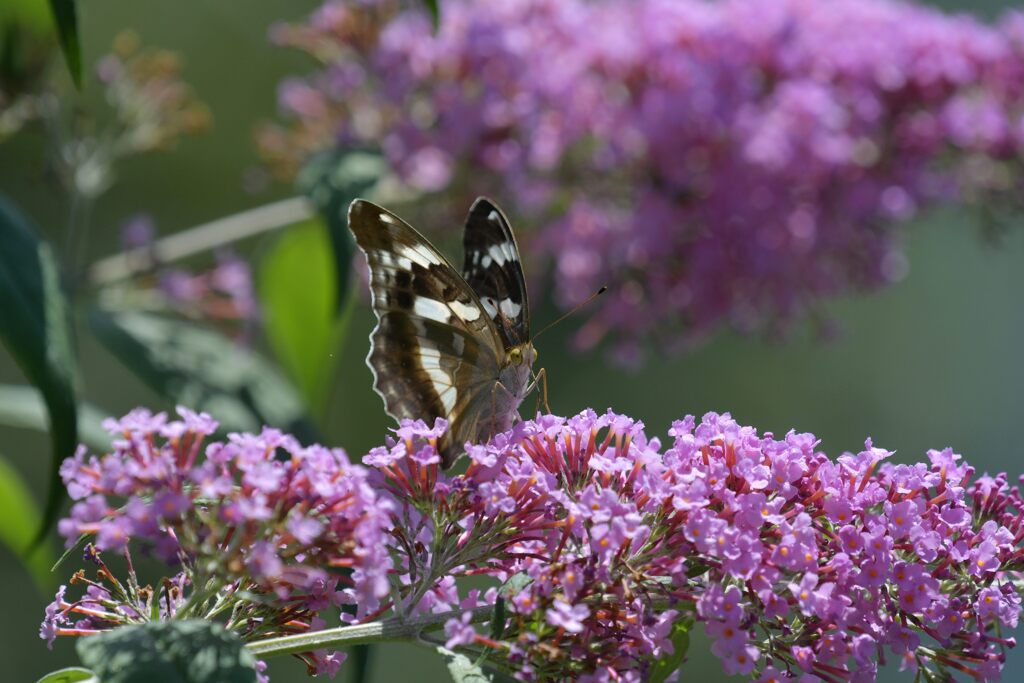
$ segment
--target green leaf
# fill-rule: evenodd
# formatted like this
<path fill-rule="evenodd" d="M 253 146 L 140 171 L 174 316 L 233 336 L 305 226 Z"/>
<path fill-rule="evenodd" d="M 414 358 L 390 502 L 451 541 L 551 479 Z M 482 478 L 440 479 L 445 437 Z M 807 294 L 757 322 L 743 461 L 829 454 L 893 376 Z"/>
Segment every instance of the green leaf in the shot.
<path fill-rule="evenodd" d="M 435 649 L 445 658 L 446 665 L 454 683 L 493 683 L 493 678 L 478 665 L 473 663 L 469 658 L 462 654 L 456 653 L 440 646 Z"/>
<path fill-rule="evenodd" d="M 59 42 L 69 71 L 76 88 L 80 88 L 82 78 L 81 47 L 79 37 L 77 11 L 74 0 L 49 0 L 57 28 Z"/>
<path fill-rule="evenodd" d="M 491 631 L 490 636 L 492 640 L 500 640 L 503 636 L 506 619 L 506 604 L 504 598 L 498 597 L 495 602 L 494 609 L 491 620 Z"/>
<path fill-rule="evenodd" d="M 647 679 L 649 683 L 662 683 L 681 667 L 688 650 L 690 641 L 690 634 L 694 621 L 692 617 L 686 616 L 676 621 L 673 625 L 670 639 L 674 648 L 673 653 L 656 660 L 652 665 Z"/>
<path fill-rule="evenodd" d="M 39 683 L 100 683 L 99 680 L 92 671 L 78 667 L 70 667 L 54 671 L 45 675 L 36 682 Z"/>
<path fill-rule="evenodd" d="M 19 473 L 4 459 L 0 457 L 0 531 L 0 541 L 20 557 L 41 592 L 44 593 L 51 589 L 54 582 L 50 569 L 54 563 L 55 553 L 50 543 L 32 544 L 34 536 L 38 531 L 40 521 L 38 511 L 31 493 Z"/>
<path fill-rule="evenodd" d="M 77 445 L 77 410 L 75 398 L 75 363 L 66 301 L 61 290 L 58 266 L 49 244 L 41 240 L 23 215 L 0 196 L 0 327 L 0 338 L 31 383 L 41 391 L 48 412 L 52 449 L 48 498 L 37 540 L 50 528 L 56 519 L 64 494 L 58 471 L 59 463 L 74 452 Z"/>
<path fill-rule="evenodd" d="M 170 620 L 118 628 L 101 634 L 77 639 L 76 647 L 82 662 L 92 669 L 103 683 L 253 683 L 256 679 L 255 660 L 235 633 L 226 630 L 219 623 L 202 620 Z"/>
<path fill-rule="evenodd" d="M 148 313 L 118 313 L 95 310 L 90 316 L 90 326 L 104 345 L 151 388 L 173 403 L 208 412 L 215 417 L 225 431 L 257 431 L 265 424 L 289 431 L 304 442 L 317 440 L 316 433 L 295 390 L 266 359 L 218 333 L 198 326 Z"/>
<path fill-rule="evenodd" d="M 346 661 L 346 666 L 350 668 L 351 673 L 349 680 L 353 683 L 365 683 L 370 680 L 371 666 L 373 657 L 376 647 L 371 644 L 362 644 L 351 647 L 348 651 L 350 657 Z"/>
<path fill-rule="evenodd" d="M 326 228 L 327 241 L 322 228 L 316 229 L 312 222 L 289 228 L 263 265 L 260 275 L 260 295 L 266 313 L 268 338 L 276 354 L 314 411 L 321 412 L 327 401 L 334 365 L 342 347 L 351 301 L 351 269 L 355 247 L 347 222 L 347 209 L 352 200 L 370 191 L 386 171 L 386 163 L 378 152 L 365 149 L 338 148 L 313 156 L 300 171 L 297 183 L 318 208 Z"/>
<path fill-rule="evenodd" d="M 331 242 L 325 227 L 318 219 L 288 227 L 261 263 L 258 274 L 259 292 L 265 332 L 275 354 L 311 408 L 318 413 L 324 408 L 340 350 L 344 321 L 335 316 L 336 268 L 333 259 Z"/>
<path fill-rule="evenodd" d="M 499 594 L 504 598 L 509 599 L 513 597 L 526 587 L 532 583 L 534 579 L 524 572 L 520 572 L 509 577 L 503 585 L 499 589 Z"/>
<path fill-rule="evenodd" d="M 432 24 L 435 31 L 436 32 L 439 27 L 440 21 L 440 15 L 439 0 L 423 0 L 431 17 Z"/>
<path fill-rule="evenodd" d="M 363 149 L 338 149 L 315 154 L 301 170 L 297 179 L 297 183 L 301 191 L 308 195 L 325 219 L 330 236 L 336 272 L 335 280 L 336 292 L 333 305 L 336 315 L 341 315 L 346 307 L 351 279 L 350 273 L 355 244 L 347 225 L 347 210 L 352 200 L 365 194 L 375 186 L 386 170 L 386 163 L 379 153 Z"/>
<path fill-rule="evenodd" d="M 31 429 L 45 432 L 48 428 L 46 409 L 38 391 L 31 386 L 0 384 L 0 423 L 12 427 Z M 78 433 L 82 441 L 96 450 L 104 450 L 110 446 L 111 437 L 100 425 L 109 414 L 89 404 L 81 404 L 78 408 Z"/>
<path fill-rule="evenodd" d="M 710 570 L 711 566 L 697 561 L 690 563 L 687 567 L 687 578 L 696 578 L 706 573 Z"/>
<path fill-rule="evenodd" d="M 0 25 L 4 25 L 8 31 L 15 30 L 27 30 L 39 36 L 51 36 L 54 32 L 52 15 L 46 3 L 41 0 L 5 0 L 0 6 Z M 11 39 L 11 34 L 0 37 L 0 46 L 5 41 Z"/>

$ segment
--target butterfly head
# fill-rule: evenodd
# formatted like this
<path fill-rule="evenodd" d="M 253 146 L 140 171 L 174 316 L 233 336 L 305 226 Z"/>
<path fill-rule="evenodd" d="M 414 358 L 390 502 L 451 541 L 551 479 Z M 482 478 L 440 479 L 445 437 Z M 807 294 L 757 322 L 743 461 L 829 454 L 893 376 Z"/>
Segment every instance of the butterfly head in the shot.
<path fill-rule="evenodd" d="M 531 368 L 536 361 L 539 354 L 530 341 L 510 348 L 506 353 L 506 365 L 513 365 L 515 366 L 524 365 Z"/>

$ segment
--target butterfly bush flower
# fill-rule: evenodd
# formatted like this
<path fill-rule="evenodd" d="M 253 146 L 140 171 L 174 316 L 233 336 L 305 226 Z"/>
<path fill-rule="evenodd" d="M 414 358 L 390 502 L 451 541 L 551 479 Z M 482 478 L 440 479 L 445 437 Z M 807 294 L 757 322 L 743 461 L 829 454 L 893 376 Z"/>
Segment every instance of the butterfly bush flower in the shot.
<path fill-rule="evenodd" d="M 764 680 L 873 681 L 880 661 L 891 655 L 905 668 L 940 677 L 967 674 L 977 680 L 997 680 L 1021 611 L 1020 582 L 1024 559 L 1024 501 L 1004 475 L 980 477 L 951 450 L 929 451 L 928 462 L 910 465 L 887 463 L 891 453 L 868 442 L 862 452 L 827 458 L 813 435 L 791 432 L 780 438 L 738 424 L 726 413 L 674 422 L 666 446 L 646 436 L 642 423 L 621 415 L 586 411 L 569 419 L 547 416 L 520 424 L 483 445 L 469 445 L 466 473 L 450 477 L 437 470 L 436 442 L 446 425 L 406 422 L 386 445 L 365 457 L 395 500 L 392 547 L 403 566 L 407 606 L 429 611 L 471 608 L 500 596 L 508 614 L 486 634 L 475 630 L 468 611 L 445 626 L 446 645 L 489 656 L 524 680 L 643 681 L 653 661 L 673 652 L 672 629 L 694 618 L 703 623 L 725 672 Z M 498 594 L 475 592 L 460 602 L 451 576 L 485 574 L 504 584 Z"/>
<path fill-rule="evenodd" d="M 264 158 L 283 175 L 291 177 L 311 153 L 335 145 L 379 145 L 402 180 L 427 194 L 441 190 L 455 208 L 484 191 L 499 193 L 537 228 L 529 246 L 552 263 L 557 302 L 570 308 L 607 283 L 611 289 L 576 341 L 587 348 L 609 339 L 622 360 L 638 359 L 647 339 L 671 349 L 697 341 L 724 324 L 743 330 L 780 329 L 845 291 L 879 287 L 903 277 L 907 268 L 896 226 L 940 202 L 1016 202 L 1024 137 L 1024 14 L 1011 13 L 994 26 L 918 5 L 884 0 L 728 0 L 712 3 L 689 0 L 454 0 L 446 3 L 437 32 L 419 2 L 329 0 L 303 24 L 277 26 L 271 34 L 276 43 L 304 50 L 320 63 L 317 72 L 281 83 L 278 96 L 286 125 L 267 126 L 259 136 Z"/>
<path fill-rule="evenodd" d="M 97 568 L 95 580 L 79 570 L 70 581 L 86 589 L 83 596 L 72 600 L 63 585 L 46 613 L 39 635 L 51 643 L 57 635 L 85 635 L 118 626 L 156 619 L 189 618 L 220 619 L 246 641 L 322 629 L 326 609 L 342 609 L 342 620 L 355 623 L 372 617 L 388 594 L 389 555 L 384 544 L 390 515 L 388 502 L 378 498 L 362 466 L 351 464 L 343 450 L 301 445 L 295 438 L 269 427 L 258 434 L 230 434 L 225 441 L 210 441 L 218 425 L 209 415 L 180 408 L 178 421 L 140 409 L 103 424 L 114 439 L 109 454 L 89 456 L 84 447 L 63 463 L 60 472 L 74 505 L 58 527 L 70 547 L 87 537 L 86 559 Z M 179 570 L 153 587 L 140 585 L 131 559 L 141 550 Z M 333 674 L 341 660 L 336 653 L 321 651 L 302 655 L 313 670 Z M 123 556 L 128 565 L 128 579 L 117 579 L 102 556 Z"/>
<path fill-rule="evenodd" d="M 154 220 L 147 214 L 139 214 L 128 219 L 122 225 L 121 243 L 135 273 L 127 288 L 120 282 L 105 293 L 107 297 L 117 295 L 123 299 L 122 307 L 137 307 L 165 310 L 190 319 L 209 321 L 228 327 L 239 342 L 248 343 L 260 318 L 261 311 L 257 300 L 252 270 L 248 263 L 230 249 L 222 249 L 215 252 L 215 262 L 213 266 L 197 272 L 161 262 L 156 244 L 157 232 Z"/>
<path fill-rule="evenodd" d="M 891 453 L 867 441 L 863 450 L 830 460 L 810 433 L 761 434 L 721 413 L 675 421 L 664 444 L 630 416 L 588 410 L 570 418 L 545 415 L 518 424 L 484 444 L 468 444 L 464 473 L 442 472 L 437 448 L 448 424 L 407 421 L 363 459 L 369 470 L 350 463 L 342 451 L 303 445 L 277 429 L 210 440 L 218 425 L 207 415 L 179 409 L 179 421 L 140 409 L 105 425 L 114 438 L 109 454 L 90 457 L 83 448 L 60 468 L 74 507 L 59 528 L 71 547 L 83 536 L 89 573 L 81 569 L 59 590 L 45 614 L 39 635 L 50 643 L 59 635 L 85 635 L 155 619 L 218 618 L 248 641 L 323 630 L 327 609 L 341 610 L 343 622 L 364 624 L 393 612 L 400 622 L 429 615 L 444 632 L 419 634 L 503 668 L 521 680 L 641 681 L 682 642 L 675 636 L 700 621 L 725 672 L 761 681 L 874 681 L 880 662 L 890 659 L 928 679 L 947 680 L 962 673 L 982 682 L 998 679 L 1020 617 L 1024 546 L 1024 499 L 1005 474 L 980 476 L 952 450 L 929 451 L 925 463 L 891 464 Z M 174 567 L 174 573 L 151 586 L 140 583 L 132 557 L 141 550 Z M 334 675 L 344 655 L 312 647 L 300 656 L 314 673 Z M 466 591 L 460 577 L 483 576 L 494 585 Z M 107 561 L 113 555 L 126 566 L 120 579 Z"/>
<path fill-rule="evenodd" d="M 215 265 L 207 270 L 196 273 L 180 268 L 165 267 L 158 272 L 157 288 L 169 308 L 184 316 L 197 319 L 241 323 L 241 338 L 247 338 L 253 325 L 260 319 L 260 309 L 256 298 L 251 267 L 247 262 L 230 250 L 217 251 Z"/>
<path fill-rule="evenodd" d="M 439 417 L 431 428 L 421 421 L 405 421 L 385 446 L 373 449 L 362 461 L 377 470 L 370 480 L 396 501 L 390 530 L 393 550 L 404 562 L 402 580 L 405 585 L 400 612 L 439 611 L 459 606 L 458 596 L 450 579 L 453 573 L 499 571 L 517 556 L 513 549 L 517 542 L 550 526 L 553 522 L 541 513 L 548 503 L 547 493 L 534 482 L 513 494 L 500 483 L 492 480 L 499 466 L 498 453 L 492 445 L 472 446 L 469 455 L 471 462 L 465 475 L 451 477 L 440 470 L 438 440 L 447 428 L 447 423 Z M 500 433 L 491 443 L 504 443 L 511 437 Z M 546 480 L 553 487 L 555 480 Z"/>
<path fill-rule="evenodd" d="M 119 156 L 172 147 L 181 136 L 201 132 L 209 128 L 211 117 L 209 110 L 181 78 L 180 58 L 171 51 L 141 46 L 139 36 L 131 31 L 123 31 L 115 38 L 112 50 L 97 61 L 93 72 L 103 87 L 105 100 L 116 123 L 107 127 L 104 139 L 90 139 L 86 147 L 102 149 L 105 156 Z M 58 97 L 66 95 L 66 86 L 55 79 L 47 79 L 45 66 L 48 53 L 30 31 L 20 31 L 11 23 L 11 36 L 17 35 L 19 41 L 10 48 L 19 52 L 16 61 L 5 67 L 11 74 L 0 87 L 0 142 L 17 132 L 29 121 L 42 118 L 52 125 L 58 125 Z M 85 150 L 76 151 L 69 147 L 61 152 L 70 155 L 81 155 Z"/>
<path fill-rule="evenodd" d="M 200 133 L 209 127 L 211 116 L 205 104 L 198 100 L 192 89 L 180 79 L 181 66 L 179 58 L 171 51 L 149 48 L 141 48 L 139 36 L 129 30 L 117 35 L 113 50 L 98 61 L 95 71 L 98 78 L 104 86 L 107 100 L 115 113 L 120 132 L 116 145 L 118 154 L 135 153 L 172 147 L 182 135 Z"/>

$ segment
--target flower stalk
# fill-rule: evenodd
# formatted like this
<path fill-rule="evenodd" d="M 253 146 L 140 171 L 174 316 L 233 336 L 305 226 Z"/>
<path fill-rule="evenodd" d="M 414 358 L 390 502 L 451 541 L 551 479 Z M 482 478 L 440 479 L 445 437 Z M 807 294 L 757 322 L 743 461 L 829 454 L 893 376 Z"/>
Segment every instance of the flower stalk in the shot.
<path fill-rule="evenodd" d="M 322 649 L 339 649 L 350 646 L 417 639 L 424 632 L 441 629 L 446 622 L 463 614 L 463 609 L 435 614 L 418 615 L 407 618 L 394 617 L 370 623 L 345 626 L 308 633 L 285 636 L 252 642 L 246 646 L 254 655 L 260 658 L 299 653 Z M 490 619 L 494 611 L 494 606 L 480 606 L 470 610 L 472 623 L 483 623 Z"/>

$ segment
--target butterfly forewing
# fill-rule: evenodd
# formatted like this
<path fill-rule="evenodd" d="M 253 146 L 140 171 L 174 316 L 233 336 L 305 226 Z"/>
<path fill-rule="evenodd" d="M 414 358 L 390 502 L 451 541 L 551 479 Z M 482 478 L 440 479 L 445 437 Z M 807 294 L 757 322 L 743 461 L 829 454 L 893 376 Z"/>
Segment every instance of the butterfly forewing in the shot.
<path fill-rule="evenodd" d="M 491 394 L 505 356 L 503 340 L 476 294 L 454 267 L 416 230 L 388 210 L 362 200 L 355 200 L 349 209 L 349 224 L 357 243 L 367 256 L 374 309 L 378 322 L 371 336 L 371 351 L 367 361 L 374 374 L 374 389 L 383 397 L 388 414 L 397 419 L 421 419 L 430 423 L 438 416 L 449 420 L 449 430 L 441 446 L 445 466 L 458 454 L 464 441 L 478 438 L 482 407 L 480 396 Z"/>
<path fill-rule="evenodd" d="M 485 309 L 494 321 L 506 347 L 516 346 L 529 341 L 529 315 L 525 281 L 517 244 L 508 221 L 500 210 L 486 198 L 479 198 L 474 203 L 467 218 L 464 234 L 464 255 L 463 277 L 480 299 Z"/>

